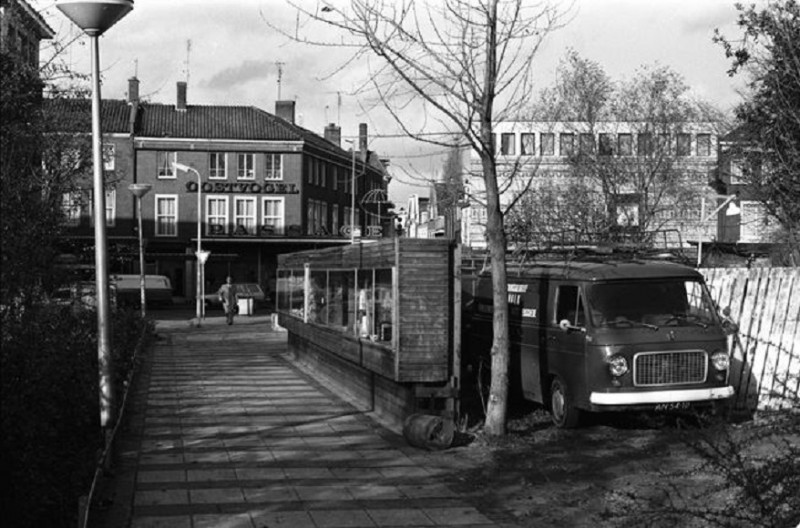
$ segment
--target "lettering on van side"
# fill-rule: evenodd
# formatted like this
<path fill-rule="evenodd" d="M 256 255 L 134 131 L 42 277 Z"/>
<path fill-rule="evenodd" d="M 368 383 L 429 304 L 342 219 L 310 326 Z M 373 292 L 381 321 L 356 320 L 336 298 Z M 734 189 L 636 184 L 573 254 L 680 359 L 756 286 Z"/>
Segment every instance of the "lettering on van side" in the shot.
<path fill-rule="evenodd" d="M 528 284 L 508 284 L 508 290 L 509 292 L 518 293 L 524 293 L 528 291 Z"/>
<path fill-rule="evenodd" d="M 535 308 L 523 308 L 522 311 L 522 317 L 525 318 L 529 318 L 536 319 L 537 315 L 537 309 Z"/>

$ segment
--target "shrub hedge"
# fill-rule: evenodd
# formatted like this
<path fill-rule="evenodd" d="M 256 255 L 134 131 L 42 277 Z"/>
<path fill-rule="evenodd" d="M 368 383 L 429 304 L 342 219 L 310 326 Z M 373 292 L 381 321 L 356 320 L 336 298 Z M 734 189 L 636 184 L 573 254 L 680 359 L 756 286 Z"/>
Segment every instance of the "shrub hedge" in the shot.
<path fill-rule="evenodd" d="M 2 448 L 4 487 L 2 506 L 5 525 L 61 527 L 76 525 L 78 498 L 88 491 L 104 440 L 99 424 L 97 336 L 96 312 L 51 305 L 41 305 L 26 310 L 11 320 L 4 316 L 2 335 L 2 400 Z M 148 340 L 153 333 L 153 323 L 143 320 L 137 310 L 114 310 L 111 317 L 112 353 L 115 371 L 114 382 L 118 405 L 129 373 L 134 365 L 134 352 L 141 338 Z"/>

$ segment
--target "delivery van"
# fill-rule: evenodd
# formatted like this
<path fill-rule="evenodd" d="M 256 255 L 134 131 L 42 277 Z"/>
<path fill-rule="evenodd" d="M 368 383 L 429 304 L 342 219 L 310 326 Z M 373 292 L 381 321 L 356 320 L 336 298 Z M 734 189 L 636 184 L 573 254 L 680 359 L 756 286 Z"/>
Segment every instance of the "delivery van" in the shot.
<path fill-rule="evenodd" d="M 726 336 L 737 330 L 733 323 L 720 316 L 710 296 L 701 274 L 691 267 L 667 261 L 631 260 L 539 262 L 508 270 L 508 290 L 510 353 L 509 390 L 520 392 L 525 399 L 548 406 L 557 427 L 577 427 L 584 412 L 651 410 L 673 411 L 724 403 L 735 393 L 729 382 L 729 359 Z M 491 347 L 493 305 L 491 275 L 482 272 L 475 280 L 471 297 L 464 314 L 464 362 L 474 364 L 482 360 L 486 366 Z"/>

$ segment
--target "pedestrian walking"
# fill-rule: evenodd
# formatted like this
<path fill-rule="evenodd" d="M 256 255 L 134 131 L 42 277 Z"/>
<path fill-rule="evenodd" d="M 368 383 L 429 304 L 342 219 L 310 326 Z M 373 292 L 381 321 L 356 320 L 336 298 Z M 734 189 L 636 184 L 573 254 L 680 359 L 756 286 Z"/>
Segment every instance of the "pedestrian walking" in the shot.
<path fill-rule="evenodd" d="M 226 279 L 226 283 L 221 286 L 217 293 L 218 293 L 219 298 L 222 303 L 228 325 L 232 325 L 237 303 L 238 296 L 236 291 L 236 287 L 233 283 L 232 279 L 229 275 Z"/>

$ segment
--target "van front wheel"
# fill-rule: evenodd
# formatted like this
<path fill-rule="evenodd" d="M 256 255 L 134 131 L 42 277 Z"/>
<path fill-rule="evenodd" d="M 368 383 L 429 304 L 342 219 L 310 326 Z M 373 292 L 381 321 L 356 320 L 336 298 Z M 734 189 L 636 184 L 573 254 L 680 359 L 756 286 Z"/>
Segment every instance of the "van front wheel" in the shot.
<path fill-rule="evenodd" d="M 551 384 L 550 399 L 550 403 L 552 418 L 555 425 L 559 428 L 576 428 L 580 421 L 580 410 L 574 407 L 569 393 L 565 383 L 560 378 L 555 378 Z"/>

